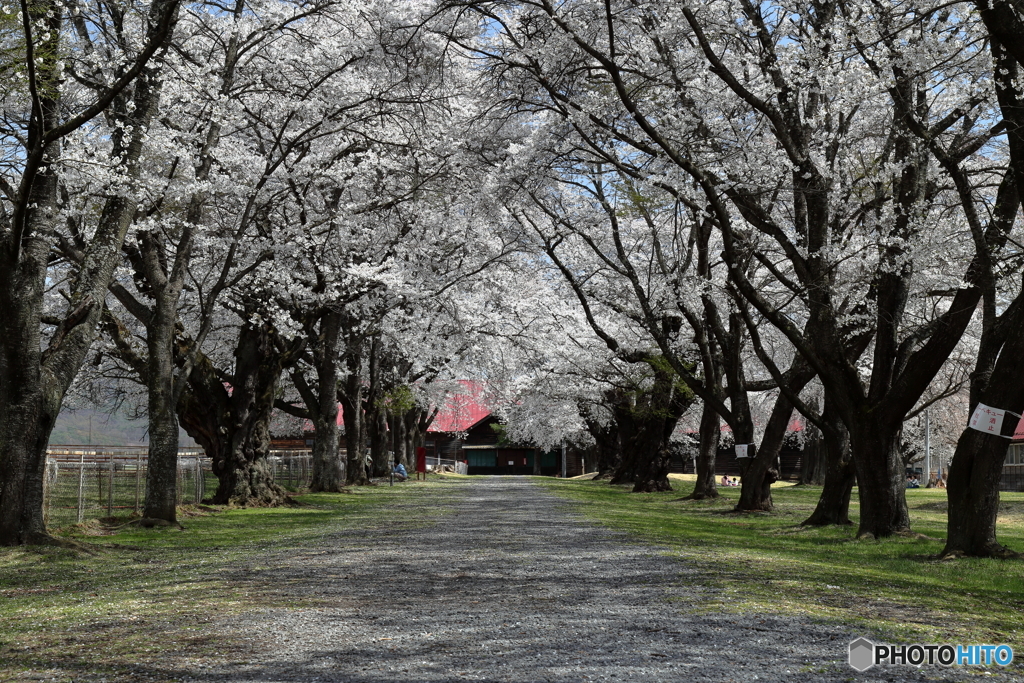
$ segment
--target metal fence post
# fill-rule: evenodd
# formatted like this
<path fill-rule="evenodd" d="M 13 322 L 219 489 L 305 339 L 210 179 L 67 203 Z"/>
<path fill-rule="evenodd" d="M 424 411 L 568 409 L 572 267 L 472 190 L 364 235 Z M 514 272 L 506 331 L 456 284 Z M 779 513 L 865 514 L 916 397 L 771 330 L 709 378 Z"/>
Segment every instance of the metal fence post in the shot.
<path fill-rule="evenodd" d="M 201 504 L 201 487 L 200 483 L 202 475 L 202 471 L 200 459 L 197 454 L 195 461 L 195 483 L 194 481 L 195 489 L 195 504 Z"/>
<path fill-rule="evenodd" d="M 77 523 L 82 523 L 84 516 L 84 492 L 85 470 L 85 457 L 83 452 L 80 457 L 80 466 L 77 501 L 78 505 L 77 510 Z"/>

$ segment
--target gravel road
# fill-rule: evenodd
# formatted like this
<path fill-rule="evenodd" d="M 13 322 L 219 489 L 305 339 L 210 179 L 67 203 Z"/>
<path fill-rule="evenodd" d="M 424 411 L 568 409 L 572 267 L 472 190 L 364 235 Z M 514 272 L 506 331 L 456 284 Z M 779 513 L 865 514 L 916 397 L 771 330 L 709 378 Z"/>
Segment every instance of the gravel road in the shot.
<path fill-rule="evenodd" d="M 846 665 L 847 644 L 859 635 L 838 625 L 770 614 L 719 615 L 700 609 L 709 592 L 686 563 L 584 520 L 561 501 L 524 477 L 479 478 L 450 485 L 451 510 L 424 528 L 398 522 L 381 528 L 329 533 L 321 546 L 297 556 L 294 550 L 262 558 L 262 579 L 281 585 L 282 596 L 315 596 L 317 607 L 266 610 L 217 625 L 220 634 L 249 642 L 252 652 L 245 663 L 175 662 L 187 681 L 288 681 L 389 682 L 396 681 L 847 681 L 952 681 L 977 678 L 964 669 L 877 667 L 859 675 Z M 1007 672 L 994 671 L 986 679 L 1021 680 Z M 408 519 L 410 510 L 391 509 L 394 520 Z"/>

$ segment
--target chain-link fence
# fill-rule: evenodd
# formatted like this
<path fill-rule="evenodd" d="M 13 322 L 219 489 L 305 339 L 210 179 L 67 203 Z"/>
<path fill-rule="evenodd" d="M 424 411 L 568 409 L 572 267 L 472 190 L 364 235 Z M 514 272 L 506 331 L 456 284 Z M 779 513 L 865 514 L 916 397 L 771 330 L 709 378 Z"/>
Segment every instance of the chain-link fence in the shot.
<path fill-rule="evenodd" d="M 148 450 L 144 448 L 57 447 L 48 450 L 45 482 L 44 513 L 47 525 L 57 527 L 81 522 L 87 519 L 115 516 L 131 512 L 139 513 L 144 508 L 148 457 Z M 201 449 L 181 449 L 178 456 L 177 479 L 178 504 L 197 504 L 215 492 L 218 481 L 212 470 L 212 460 L 203 456 Z M 312 454 L 308 451 L 272 451 L 269 462 L 276 482 L 287 490 L 296 491 L 309 485 Z"/>

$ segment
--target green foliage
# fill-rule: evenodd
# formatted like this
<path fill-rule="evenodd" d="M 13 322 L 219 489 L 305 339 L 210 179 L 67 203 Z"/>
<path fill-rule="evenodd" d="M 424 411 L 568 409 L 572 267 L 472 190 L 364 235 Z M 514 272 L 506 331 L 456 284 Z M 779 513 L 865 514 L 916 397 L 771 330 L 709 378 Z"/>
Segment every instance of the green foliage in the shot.
<path fill-rule="evenodd" d="M 513 446 L 513 442 L 508 438 L 507 431 L 507 425 L 496 423 L 490 425 L 493 431 L 497 432 L 498 438 L 496 446 L 497 448 Z"/>
<path fill-rule="evenodd" d="M 382 395 L 379 401 L 390 412 L 395 415 L 403 415 L 414 408 L 416 404 L 416 399 L 410 387 L 402 385 Z"/>
<path fill-rule="evenodd" d="M 699 580 L 718 589 L 709 603 L 699 609 L 756 610 L 796 613 L 839 619 L 905 642 L 1017 642 L 1024 631 L 1024 562 L 980 559 L 941 561 L 933 559 L 944 546 L 946 501 L 945 490 L 919 489 L 906 491 L 915 534 L 878 541 L 856 541 L 854 527 L 805 528 L 798 525 L 814 510 L 821 488 L 784 485 L 774 488 L 775 513 L 732 513 L 738 490 L 725 490 L 723 499 L 708 502 L 682 500 L 693 485 L 675 480 L 679 491 L 632 495 L 627 487 L 613 487 L 604 482 L 544 480 L 549 489 L 578 503 L 582 512 L 593 519 L 666 547 L 702 571 Z M 999 540 L 1017 550 L 1024 549 L 1024 493 L 1002 493 Z M 850 515 L 858 514 L 855 491 Z"/>

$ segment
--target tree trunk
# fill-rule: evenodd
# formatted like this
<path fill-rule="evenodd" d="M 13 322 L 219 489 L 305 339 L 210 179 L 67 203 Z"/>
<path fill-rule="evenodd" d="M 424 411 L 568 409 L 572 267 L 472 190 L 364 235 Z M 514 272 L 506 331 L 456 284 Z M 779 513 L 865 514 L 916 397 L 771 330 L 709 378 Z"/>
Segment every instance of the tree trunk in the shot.
<path fill-rule="evenodd" d="M 137 207 L 131 184 L 139 176 L 139 162 L 151 120 L 159 102 L 160 90 L 156 67 L 147 66 L 133 83 L 132 101 L 124 91 L 118 93 L 112 108 L 123 126 L 110 136 L 112 156 L 125 183 L 105 202 L 94 233 L 80 255 L 80 264 L 72 282 L 66 316 L 55 329 L 45 351 L 41 353 L 41 320 L 48 281 L 47 267 L 55 241 L 54 232 L 61 215 L 57 200 L 59 171 L 50 164 L 62 156 L 59 138 L 46 142 L 43 135 L 61 122 L 59 53 L 64 11 L 54 3 L 43 2 L 32 5 L 27 20 L 46 28 L 46 37 L 39 38 L 35 68 L 39 88 L 38 115 L 33 114 L 22 158 L 23 201 L 2 213 L 0 232 L 0 372 L 0 546 L 49 541 L 42 510 L 46 449 L 60 406 L 91 345 L 102 316 L 102 303 L 120 258 L 120 250 Z M 177 11 L 177 1 L 154 2 L 150 9 L 150 30 L 146 38 L 156 45 L 167 45 Z"/>
<path fill-rule="evenodd" d="M 717 487 L 715 472 L 717 451 L 720 443 L 721 431 L 720 416 L 711 408 L 706 403 L 702 410 L 699 432 L 700 443 L 696 464 L 696 483 L 693 491 L 687 498 L 697 500 L 720 497 Z"/>
<path fill-rule="evenodd" d="M 226 460 L 219 465 L 214 462 L 214 471 L 221 481 L 214 499 L 215 503 L 253 506 L 276 506 L 288 501 L 286 492 L 274 482 L 272 469 L 268 462 L 270 447 L 270 423 L 277 386 L 284 360 L 274 347 L 269 325 L 246 324 L 242 327 L 235 356 L 236 362 L 231 398 L 234 427 Z"/>
<path fill-rule="evenodd" d="M 405 451 L 414 462 L 417 458 L 418 448 L 420 448 L 425 440 L 419 430 L 419 424 L 423 411 L 419 406 L 415 406 L 406 412 L 403 417 L 404 423 Z"/>
<path fill-rule="evenodd" d="M 856 481 L 856 475 L 850 452 L 849 434 L 844 424 L 830 408 L 826 398 L 826 408 L 822 418 L 831 428 L 821 436 L 824 443 L 824 461 L 818 469 L 824 473 L 823 488 L 814 512 L 802 525 L 810 526 L 851 525 L 849 517 L 849 506 L 853 487 Z"/>
<path fill-rule="evenodd" d="M 7 546 L 38 542 L 47 538 L 42 509 L 43 475 L 46 448 L 63 396 L 53 377 L 42 365 L 40 322 L 42 314 L 49 244 L 42 235 L 52 232 L 52 221 L 56 221 L 56 205 L 49 202 L 50 211 L 44 211 L 45 203 L 29 214 L 34 234 L 22 248 L 20 259 L 16 259 L 8 242 L 4 244 L 3 263 L 0 267 L 0 375 L 0 516 L 0 545 Z M 50 172 L 39 179 L 33 189 L 33 199 L 42 202 L 56 191 L 56 175 Z M 54 145 L 51 153 L 59 154 L 59 146 Z"/>
<path fill-rule="evenodd" d="M 43 516 L 43 485 L 47 443 L 60 407 L 59 391 L 45 388 L 46 383 L 36 376 L 34 383 L 25 375 L 39 374 L 38 346 L 8 343 L 3 346 L 4 357 L 0 365 L 0 403 L 4 408 L 0 421 L 0 442 L 2 454 L 0 473 L 0 545 L 8 546 L 43 542 L 48 539 Z M 16 316 L 8 314 L 4 319 L 3 334 L 11 333 L 28 341 L 38 334 L 39 324 L 16 331 L 9 328 L 17 325 Z M 5 307 L 5 311 L 17 310 Z"/>
<path fill-rule="evenodd" d="M 969 428 L 962 433 L 949 468 L 948 484 L 947 541 L 941 557 L 990 557 L 1009 558 L 1019 555 L 997 542 L 996 525 L 1000 499 L 999 485 L 1008 442 L 1004 438 Z"/>
<path fill-rule="evenodd" d="M 334 414 L 321 416 L 314 420 L 315 433 L 312 454 L 312 467 L 310 487 L 311 492 L 341 492 L 345 483 L 345 463 L 342 459 L 339 448 L 339 431 L 337 423 L 337 409 L 335 404 Z"/>
<path fill-rule="evenodd" d="M 777 399 L 763 435 L 760 448 L 749 458 L 741 475 L 741 496 L 734 510 L 739 511 L 771 511 L 773 507 L 770 485 L 779 479 L 778 463 L 780 450 L 793 414 L 792 404 L 781 394 Z"/>
<path fill-rule="evenodd" d="M 177 489 L 177 465 L 179 441 L 179 428 L 176 412 L 174 385 L 174 336 L 178 296 L 173 288 L 163 288 L 153 293 L 157 299 L 153 317 L 147 326 L 147 348 L 148 352 L 147 373 L 149 438 L 149 451 L 146 482 L 146 495 L 143 517 L 163 520 L 170 523 L 176 523 Z"/>
<path fill-rule="evenodd" d="M 390 431 L 392 449 L 394 453 L 394 458 L 396 463 L 400 463 L 405 467 L 408 472 L 413 472 L 415 468 L 415 462 L 407 451 L 406 424 L 404 417 L 404 413 L 389 413 L 389 418 L 388 420 Z"/>
<path fill-rule="evenodd" d="M 593 454 L 593 465 L 598 479 L 611 476 L 618 468 L 621 462 L 621 452 L 619 448 L 619 438 L 617 426 L 613 418 L 606 424 L 601 424 L 591 417 L 584 415 L 584 419 L 588 431 L 594 439 Z"/>
<path fill-rule="evenodd" d="M 270 326 L 246 324 L 241 328 L 235 352 L 236 365 L 230 383 L 230 393 L 207 357 L 198 357 L 189 377 L 189 389 L 183 393 L 178 409 L 181 426 L 200 444 L 213 463 L 213 471 L 220 481 L 213 499 L 213 503 L 246 506 L 274 506 L 289 503 L 288 493 L 274 482 L 273 471 L 268 461 L 270 446 L 269 426 L 277 385 L 283 365 L 291 359 L 274 348 Z"/>
<path fill-rule="evenodd" d="M 635 405 L 625 401 L 619 403 L 614 410 L 618 432 L 622 461 L 611 482 L 615 484 L 630 481 L 634 482 L 633 492 L 651 492 L 673 490 L 667 476 L 671 461 L 671 451 L 669 440 L 679 418 L 692 401 L 692 396 L 682 393 L 676 383 L 677 375 L 656 361 L 650 364 L 654 374 L 654 384 L 637 397 Z"/>
<path fill-rule="evenodd" d="M 389 456 L 387 447 L 388 443 L 387 417 L 386 411 L 377 404 L 367 416 L 367 429 L 369 433 L 370 449 L 373 472 L 373 476 L 378 477 L 387 476 L 388 472 Z"/>
<path fill-rule="evenodd" d="M 354 360 L 350 356 L 349 363 L 349 374 L 344 383 L 344 391 L 338 392 L 344 409 L 343 417 L 346 433 L 346 449 L 347 453 L 346 470 L 346 482 L 350 485 L 364 485 L 369 483 L 365 473 L 363 397 L 364 389 L 358 367 L 361 363 L 358 359 Z"/>
<path fill-rule="evenodd" d="M 340 330 L 342 320 L 339 313 L 327 312 L 321 317 L 319 334 L 309 334 L 316 366 L 317 378 L 316 409 L 309 412 L 314 416 L 315 431 L 312 458 L 312 468 L 310 490 L 314 492 L 340 492 L 345 484 L 345 465 L 339 452 L 338 407 L 337 393 L 338 371 L 337 365 Z"/>
<path fill-rule="evenodd" d="M 1006 438 L 968 428 L 962 433 L 949 468 L 947 491 L 948 502 L 947 541 L 942 556 L 1011 557 L 1017 555 L 996 541 L 996 523 L 1000 499 L 999 486 L 1008 445 Z M 979 403 L 995 408 L 1019 413 L 1024 412 L 1024 374 L 1020 360 L 1024 353 L 1024 337 L 1016 328 L 1012 328 L 1000 352 L 991 376 L 999 380 L 986 382 L 986 386 L 973 394 L 978 397 L 971 410 Z M 1002 433 L 1012 434 L 1016 418 L 1006 413 Z"/>
<path fill-rule="evenodd" d="M 849 421 L 843 420 L 848 425 L 853 424 L 850 433 L 851 450 L 859 487 L 860 519 L 857 536 L 863 538 L 881 538 L 910 530 L 910 519 L 905 497 L 906 483 L 905 469 L 899 449 L 900 424 L 893 425 L 874 418 L 871 413 L 853 415 Z"/>
<path fill-rule="evenodd" d="M 798 485 L 822 486 L 825 482 L 829 460 L 823 434 L 813 425 L 808 423 L 806 427 L 804 446 L 801 461 L 801 466 Z"/>

